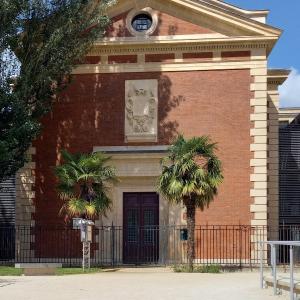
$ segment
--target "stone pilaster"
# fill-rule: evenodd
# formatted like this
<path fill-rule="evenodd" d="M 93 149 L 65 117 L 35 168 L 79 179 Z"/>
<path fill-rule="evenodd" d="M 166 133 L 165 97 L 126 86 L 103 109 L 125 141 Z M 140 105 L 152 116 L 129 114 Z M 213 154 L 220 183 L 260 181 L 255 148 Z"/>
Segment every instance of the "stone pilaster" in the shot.
<path fill-rule="evenodd" d="M 31 215 L 35 212 L 34 200 L 35 196 L 35 163 L 33 160 L 33 156 L 35 153 L 35 147 L 30 147 L 27 153 L 29 160 L 16 174 L 16 259 L 19 261 L 28 261 L 28 259 L 32 259 L 34 256 L 34 250 L 32 250 L 32 244 L 34 241 L 34 236 L 32 226 L 34 226 L 34 222 Z"/>
<path fill-rule="evenodd" d="M 28 150 L 27 154 L 29 158 L 29 162 L 26 163 L 23 168 L 18 171 L 16 175 L 16 225 L 23 225 L 27 226 L 34 225 L 34 223 L 32 219 L 32 215 L 35 211 L 34 203 L 35 193 L 35 163 L 32 158 L 35 153 L 35 149 L 36 148 L 32 147 Z"/>
<path fill-rule="evenodd" d="M 250 194 L 253 198 L 253 202 L 250 208 L 252 215 L 251 225 L 256 226 L 267 226 L 267 68 L 266 55 L 261 52 L 261 56 L 257 55 L 260 53 L 252 53 L 255 59 L 260 59 L 263 64 L 261 68 L 253 68 L 251 71 L 254 81 L 251 86 L 251 90 L 253 94 L 253 98 L 251 100 L 252 113 L 250 117 L 254 127 L 249 131 L 252 138 L 252 144 L 249 146 L 253 154 L 250 164 L 253 171 L 250 177 L 250 179 L 253 185 Z"/>

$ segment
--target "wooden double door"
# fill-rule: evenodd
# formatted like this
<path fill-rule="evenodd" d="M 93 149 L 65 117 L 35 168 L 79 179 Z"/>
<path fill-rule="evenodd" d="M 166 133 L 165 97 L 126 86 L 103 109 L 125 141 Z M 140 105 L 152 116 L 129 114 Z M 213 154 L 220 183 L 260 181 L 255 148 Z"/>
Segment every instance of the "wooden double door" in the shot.
<path fill-rule="evenodd" d="M 129 264 L 148 264 L 157 262 L 159 258 L 159 198 L 157 193 L 152 193 L 124 193 L 123 196 L 123 262 Z"/>

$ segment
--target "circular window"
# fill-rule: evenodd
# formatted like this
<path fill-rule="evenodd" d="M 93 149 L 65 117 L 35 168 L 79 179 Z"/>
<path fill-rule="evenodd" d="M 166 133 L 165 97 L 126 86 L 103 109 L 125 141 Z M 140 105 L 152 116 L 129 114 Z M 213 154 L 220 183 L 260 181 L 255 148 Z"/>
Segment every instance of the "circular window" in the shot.
<path fill-rule="evenodd" d="M 133 36 L 138 37 L 143 37 L 151 35 L 156 29 L 157 28 L 158 20 L 157 13 L 154 11 L 149 7 L 146 7 L 142 9 L 132 9 L 128 14 L 126 18 L 126 26 L 129 31 Z"/>
<path fill-rule="evenodd" d="M 147 31 L 151 28 L 153 21 L 151 16 L 147 14 L 137 14 L 132 20 L 131 24 L 134 30 L 135 30 L 138 32 L 143 32 Z"/>

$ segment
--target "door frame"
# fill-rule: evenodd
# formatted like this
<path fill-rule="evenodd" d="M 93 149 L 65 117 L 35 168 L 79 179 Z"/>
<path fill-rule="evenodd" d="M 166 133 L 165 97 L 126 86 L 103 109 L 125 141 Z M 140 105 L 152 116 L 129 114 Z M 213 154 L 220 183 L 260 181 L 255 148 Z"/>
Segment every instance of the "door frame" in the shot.
<path fill-rule="evenodd" d="M 104 225 L 111 226 L 112 223 L 117 226 L 122 227 L 123 221 L 123 194 L 126 193 L 152 192 L 157 193 L 157 190 L 155 186 L 157 180 L 156 177 L 146 176 L 148 177 L 121 177 L 121 181 L 113 187 L 112 192 L 113 209 L 109 212 L 108 211 L 107 217 L 99 218 L 99 225 Z M 159 197 L 159 225 L 161 226 L 171 224 L 182 224 L 183 221 L 182 216 L 182 207 L 178 205 L 174 205 L 172 206 L 164 199 L 160 193 L 158 193 Z M 165 237 L 160 231 L 159 243 L 160 247 L 159 254 L 160 259 L 164 259 L 163 248 L 167 242 Z M 118 261 L 121 265 L 123 261 L 123 234 L 121 234 L 118 243 L 118 249 L 120 249 L 120 256 L 118 257 Z"/>

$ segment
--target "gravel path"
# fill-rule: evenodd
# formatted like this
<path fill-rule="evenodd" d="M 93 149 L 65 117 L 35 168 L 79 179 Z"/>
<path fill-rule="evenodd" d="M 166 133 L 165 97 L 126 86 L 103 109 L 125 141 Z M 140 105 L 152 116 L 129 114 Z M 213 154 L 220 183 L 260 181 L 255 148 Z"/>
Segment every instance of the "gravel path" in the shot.
<path fill-rule="evenodd" d="M 35 277 L 0 277 L 0 298 L 11 300 L 102 300 L 122 300 L 126 299 L 135 300 L 173 300 L 177 299 L 192 300 L 200 299 L 207 300 L 266 300 L 270 299 L 279 300 L 288 299 L 288 295 L 273 297 L 271 288 L 264 290 L 259 289 L 259 275 L 257 272 L 249 273 L 251 272 L 216 274 L 186 274 L 169 272 L 165 269 L 124 269 L 120 271 L 85 275 L 79 275 Z"/>

